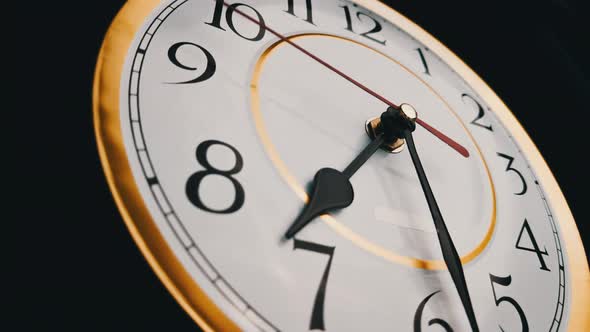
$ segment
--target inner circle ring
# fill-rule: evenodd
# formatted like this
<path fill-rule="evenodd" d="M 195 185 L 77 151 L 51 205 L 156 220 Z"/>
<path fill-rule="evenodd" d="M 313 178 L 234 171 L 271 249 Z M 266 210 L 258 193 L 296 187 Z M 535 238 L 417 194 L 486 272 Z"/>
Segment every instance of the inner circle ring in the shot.
<path fill-rule="evenodd" d="M 264 50 L 254 65 L 250 86 L 250 108 L 254 119 L 256 131 L 264 147 L 266 153 L 281 176 L 295 193 L 303 202 L 308 203 L 309 197 L 302 184 L 295 178 L 281 158 L 268 134 L 260 108 L 259 82 L 266 62 L 273 52 L 287 42 L 281 40 L 274 43 Z M 384 57 L 398 65 L 417 79 L 442 101 L 445 106 L 458 121 L 474 144 L 486 170 L 492 196 L 492 211 L 489 226 L 482 240 L 477 246 L 465 255 L 461 256 L 461 261 L 464 265 L 472 261 L 482 253 L 488 245 L 494 233 L 496 222 L 496 194 L 489 168 L 476 141 L 459 117 L 445 100 L 426 82 L 416 75 L 408 68 L 390 56 L 364 44 L 348 38 L 329 34 L 315 33 L 301 33 L 286 37 L 290 42 L 298 39 L 314 37 L 327 38 L 333 38 L 353 43 L 359 46 L 363 47 Z M 393 263 L 404 265 L 415 268 L 429 270 L 446 270 L 446 265 L 443 260 L 430 260 L 401 255 L 374 243 L 347 227 L 330 214 L 324 214 L 320 218 L 339 235 L 347 239 L 362 249 Z"/>

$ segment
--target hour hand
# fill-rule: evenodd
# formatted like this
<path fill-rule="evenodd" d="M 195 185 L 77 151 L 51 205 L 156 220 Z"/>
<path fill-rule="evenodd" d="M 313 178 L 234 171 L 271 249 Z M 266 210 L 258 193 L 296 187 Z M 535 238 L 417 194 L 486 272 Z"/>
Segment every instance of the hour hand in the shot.
<path fill-rule="evenodd" d="M 399 110 L 391 108 L 381 114 L 382 132 L 377 135 L 357 156 L 342 172 L 329 168 L 322 168 L 315 174 L 313 188 L 309 202 L 294 223 L 290 226 L 285 235 L 285 239 L 290 239 L 316 217 L 335 209 L 341 209 L 347 207 L 353 202 L 354 194 L 352 186 L 349 180 L 368 160 L 383 144 L 389 144 L 402 137 L 403 132 L 408 129 L 416 129 L 413 122 L 403 120 L 415 115 L 413 113 L 408 115 L 406 112 L 411 111 L 416 112 L 412 109 L 408 109 L 408 104 L 403 104 Z"/>
<path fill-rule="evenodd" d="M 310 222 L 315 218 L 332 210 L 337 209 L 341 209 L 349 206 L 353 202 L 354 196 L 353 188 L 348 177 L 341 172 L 331 168 L 322 168 L 316 173 L 313 183 L 313 187 L 308 204 L 305 207 L 294 223 L 290 226 L 285 235 L 285 239 L 290 239 Z"/>
<path fill-rule="evenodd" d="M 313 186 L 309 201 L 299 216 L 286 232 L 285 238 L 290 239 L 316 217 L 332 210 L 348 207 L 353 202 L 354 196 L 353 187 L 349 180 L 356 172 L 379 148 L 384 142 L 384 135 L 381 134 L 373 139 L 342 172 L 331 168 L 323 168 L 318 171 L 314 177 Z"/>

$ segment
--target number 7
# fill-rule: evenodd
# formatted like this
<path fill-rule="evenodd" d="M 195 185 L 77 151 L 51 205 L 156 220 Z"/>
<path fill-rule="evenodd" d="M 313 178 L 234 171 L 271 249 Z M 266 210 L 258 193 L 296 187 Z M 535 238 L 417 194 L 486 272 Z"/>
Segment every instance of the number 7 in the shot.
<path fill-rule="evenodd" d="M 319 329 L 320 330 L 325 330 L 324 317 L 324 306 L 326 289 L 335 247 L 331 247 L 310 242 L 294 239 L 294 250 L 301 249 L 327 255 L 329 256 L 329 258 L 317 291 L 315 298 L 309 330 Z"/>

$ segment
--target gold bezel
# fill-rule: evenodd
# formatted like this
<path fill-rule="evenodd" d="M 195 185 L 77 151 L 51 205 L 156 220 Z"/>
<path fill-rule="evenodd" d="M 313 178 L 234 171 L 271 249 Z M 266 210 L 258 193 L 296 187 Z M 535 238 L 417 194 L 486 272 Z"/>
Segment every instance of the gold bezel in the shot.
<path fill-rule="evenodd" d="M 128 0 L 114 20 L 105 37 L 97 62 L 93 92 L 93 110 L 96 136 L 101 161 L 110 187 L 119 210 L 134 240 L 156 274 L 185 311 L 206 331 L 239 331 L 238 326 L 213 303 L 186 271 L 158 229 L 143 200 L 132 174 L 122 136 L 119 109 L 121 76 L 129 48 L 137 33 L 148 16 L 162 3 L 158 0 Z M 481 96 L 511 133 L 529 159 L 530 164 L 546 192 L 547 197 L 561 230 L 561 235 L 565 242 L 571 282 L 570 287 L 571 304 L 568 331 L 590 331 L 590 316 L 587 311 L 590 306 L 590 272 L 581 239 L 566 201 L 552 173 L 532 141 L 513 114 L 494 92 L 464 63 L 441 43 L 421 28 L 402 15 L 377 0 L 355 0 L 358 4 L 397 24 L 439 56 L 467 82 Z"/>

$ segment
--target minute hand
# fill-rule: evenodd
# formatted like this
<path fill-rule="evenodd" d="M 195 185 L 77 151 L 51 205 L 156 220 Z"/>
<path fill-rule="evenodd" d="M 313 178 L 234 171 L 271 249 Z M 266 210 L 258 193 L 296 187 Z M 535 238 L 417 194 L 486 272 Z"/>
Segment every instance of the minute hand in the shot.
<path fill-rule="evenodd" d="M 472 304 L 469 294 L 460 258 L 457 252 L 438 206 L 416 150 L 412 134 L 409 130 L 404 132 L 408 148 L 430 210 L 434 222 L 438 237 L 444 260 L 458 292 L 469 321 L 472 331 L 477 332 L 479 331 Z"/>

